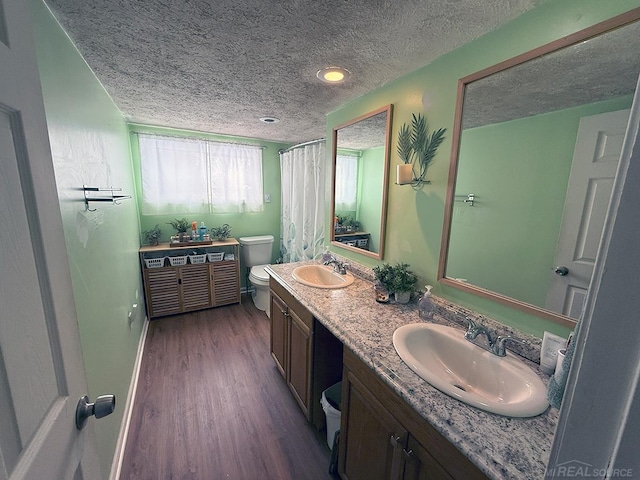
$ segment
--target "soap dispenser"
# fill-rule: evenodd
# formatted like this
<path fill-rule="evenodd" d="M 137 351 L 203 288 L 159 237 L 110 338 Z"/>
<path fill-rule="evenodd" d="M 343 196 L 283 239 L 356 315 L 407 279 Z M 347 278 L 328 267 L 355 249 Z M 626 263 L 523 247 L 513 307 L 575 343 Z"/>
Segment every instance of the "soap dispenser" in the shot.
<path fill-rule="evenodd" d="M 426 291 L 419 301 L 418 305 L 420 318 L 427 319 L 429 320 L 433 318 L 434 309 L 435 309 L 431 292 L 432 286 L 430 285 L 425 285 Z"/>

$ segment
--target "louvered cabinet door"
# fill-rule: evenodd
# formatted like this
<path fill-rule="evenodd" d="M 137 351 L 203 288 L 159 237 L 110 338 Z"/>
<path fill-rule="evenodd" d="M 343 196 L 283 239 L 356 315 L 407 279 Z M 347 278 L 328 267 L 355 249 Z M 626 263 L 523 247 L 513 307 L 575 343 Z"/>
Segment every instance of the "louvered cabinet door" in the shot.
<path fill-rule="evenodd" d="M 212 306 L 211 291 L 209 277 L 209 268 L 207 264 L 200 264 L 180 267 L 180 276 L 182 303 L 182 311 L 189 311 L 207 308 Z"/>
<path fill-rule="evenodd" d="M 144 270 L 145 288 L 147 302 L 148 314 L 150 318 L 174 314 L 181 312 L 179 276 L 178 269 L 173 267 L 163 267 L 161 268 Z"/>
<path fill-rule="evenodd" d="M 236 259 L 231 261 L 222 261 L 209 264 L 211 275 L 211 288 L 213 299 L 213 306 L 218 306 L 236 303 L 240 302 L 239 264 Z"/>

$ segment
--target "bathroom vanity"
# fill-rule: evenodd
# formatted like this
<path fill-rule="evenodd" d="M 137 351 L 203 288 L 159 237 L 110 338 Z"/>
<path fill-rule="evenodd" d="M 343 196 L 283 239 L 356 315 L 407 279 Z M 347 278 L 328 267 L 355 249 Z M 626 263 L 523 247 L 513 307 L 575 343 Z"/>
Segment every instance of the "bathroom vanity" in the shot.
<path fill-rule="evenodd" d="M 167 243 L 151 246 L 144 246 L 139 249 L 140 263 L 143 274 L 146 305 L 149 318 L 153 318 L 209 308 L 240 302 L 239 247 L 237 240 L 231 238 L 224 241 L 215 241 L 208 245 L 200 245 L 172 247 Z M 167 256 L 186 257 L 183 265 L 172 266 Z M 192 263 L 187 257 L 195 252 L 199 252 L 199 261 L 205 260 L 201 263 Z M 216 261 L 209 262 L 208 252 L 216 254 Z M 224 259 L 224 253 L 233 253 L 233 259 Z"/>
<path fill-rule="evenodd" d="M 301 305 L 287 289 L 271 277 L 270 282 L 271 322 L 270 349 L 276 365 L 283 376 L 296 401 L 309 421 L 319 428 L 322 424 L 324 414 L 320 405 L 320 399 L 323 391 L 341 379 L 342 359 L 342 344 L 320 323 L 315 319 L 308 309 Z"/>
<path fill-rule="evenodd" d="M 543 478 L 557 420 L 557 411 L 550 409 L 534 418 L 509 418 L 485 412 L 460 402 L 442 393 L 420 378 L 403 363 L 392 345 L 392 333 L 400 326 L 421 321 L 414 305 L 379 304 L 375 301 L 371 282 L 357 276 L 353 284 L 346 288 L 329 290 L 306 286 L 292 279 L 292 271 L 303 263 L 268 266 L 272 300 L 280 313 L 272 319 L 272 354 L 298 402 L 314 425 L 318 426 L 323 414 L 318 401 L 322 391 L 341 375 L 343 381 L 339 471 L 342 478 L 352 480 L 378 478 L 494 479 Z M 342 363 L 342 373 L 336 373 L 341 368 L 336 364 L 336 342 L 344 349 L 338 361 Z M 336 340 L 318 342 L 316 337 L 320 331 Z M 333 347 L 331 355 L 324 351 L 326 344 Z M 327 358 L 333 358 L 333 364 L 326 366 Z M 447 322 L 437 315 L 436 322 Z M 322 378 L 315 379 L 320 371 Z"/>

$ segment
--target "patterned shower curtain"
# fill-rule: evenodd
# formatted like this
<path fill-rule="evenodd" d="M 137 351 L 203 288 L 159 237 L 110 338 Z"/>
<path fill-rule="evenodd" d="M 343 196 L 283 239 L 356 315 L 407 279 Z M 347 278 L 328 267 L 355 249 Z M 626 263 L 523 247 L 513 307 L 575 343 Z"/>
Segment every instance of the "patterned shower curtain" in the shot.
<path fill-rule="evenodd" d="M 312 144 L 297 147 L 280 154 L 282 197 L 281 236 L 281 245 L 280 249 L 283 262 L 293 262 L 321 258 L 325 237 L 324 231 L 325 217 L 325 182 L 327 166 L 325 151 L 326 142 L 323 140 Z"/>

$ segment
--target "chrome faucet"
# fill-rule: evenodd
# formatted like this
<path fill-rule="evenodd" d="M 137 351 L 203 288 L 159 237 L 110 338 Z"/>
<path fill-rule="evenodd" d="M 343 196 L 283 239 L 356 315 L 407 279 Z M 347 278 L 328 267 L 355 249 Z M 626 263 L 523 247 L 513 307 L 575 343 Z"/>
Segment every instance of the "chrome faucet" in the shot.
<path fill-rule="evenodd" d="M 345 276 L 347 272 L 346 268 L 350 265 L 348 263 L 339 261 L 332 254 L 330 260 L 324 261 L 323 264 L 326 265 L 333 265 L 333 268 L 335 272 Z"/>
<path fill-rule="evenodd" d="M 492 331 L 482 324 L 478 324 L 469 317 L 467 317 L 468 328 L 464 335 L 464 338 L 476 345 L 498 356 L 502 357 L 506 356 L 506 350 L 505 345 L 507 341 L 520 341 L 508 335 L 504 336 L 496 336 L 496 333 Z M 486 343 L 478 343 L 476 339 L 479 335 L 484 335 L 486 338 Z"/>

